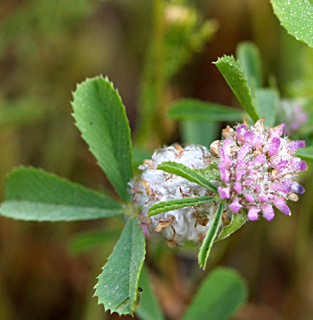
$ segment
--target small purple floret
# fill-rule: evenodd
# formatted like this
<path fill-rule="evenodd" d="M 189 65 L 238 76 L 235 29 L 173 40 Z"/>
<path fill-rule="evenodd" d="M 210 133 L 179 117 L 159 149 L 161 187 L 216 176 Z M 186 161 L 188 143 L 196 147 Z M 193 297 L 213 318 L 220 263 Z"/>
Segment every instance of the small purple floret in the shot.
<path fill-rule="evenodd" d="M 245 172 L 244 170 L 237 170 L 235 177 L 236 181 L 239 181 L 241 179 Z"/>
<path fill-rule="evenodd" d="M 303 171 L 307 169 L 307 165 L 305 161 L 297 161 L 297 162 L 293 164 L 292 168 L 296 171 L 299 172 Z"/>
<path fill-rule="evenodd" d="M 272 190 L 282 192 L 287 194 L 288 193 L 291 191 L 291 186 L 290 186 L 286 184 L 279 184 L 275 183 L 271 185 L 271 188 Z"/>
<path fill-rule="evenodd" d="M 234 188 L 235 192 L 239 194 L 240 192 L 241 194 L 242 187 L 240 183 L 239 182 L 235 182 L 235 184 Z"/>
<path fill-rule="evenodd" d="M 271 131 L 269 137 L 272 138 L 279 138 L 281 137 L 283 132 L 286 125 L 286 123 L 281 124 L 278 128 L 279 129 L 273 130 Z"/>
<path fill-rule="evenodd" d="M 290 210 L 289 208 L 286 204 L 284 199 L 279 197 L 276 197 L 273 202 L 277 209 L 278 209 L 283 213 L 286 215 L 289 215 L 290 214 Z"/>
<path fill-rule="evenodd" d="M 230 149 L 231 140 L 227 139 L 223 141 L 223 147 L 220 148 L 220 153 L 221 161 L 224 165 L 226 169 L 229 169 L 231 164 L 231 159 L 230 154 L 231 156 Z"/>
<path fill-rule="evenodd" d="M 230 173 L 221 162 L 218 166 L 219 170 L 220 170 L 221 180 L 226 183 L 228 183 L 230 179 Z"/>
<path fill-rule="evenodd" d="M 244 133 L 247 131 L 247 127 L 244 125 L 240 125 L 242 126 L 237 127 L 236 132 L 237 139 L 242 143 L 246 142 L 245 141 L 244 137 Z"/>
<path fill-rule="evenodd" d="M 246 141 L 246 143 L 253 144 L 254 144 L 254 140 L 255 136 L 254 136 L 253 132 L 247 132 L 245 133 L 244 134 L 244 138 Z"/>
<path fill-rule="evenodd" d="M 234 199 L 232 203 L 228 206 L 230 210 L 234 212 L 234 213 L 238 213 L 242 207 L 242 206 L 238 201 L 237 199 Z"/>
<path fill-rule="evenodd" d="M 288 163 L 288 161 L 286 160 L 282 161 L 280 161 L 276 166 L 275 164 L 275 169 L 279 171 L 280 172 L 284 169 L 285 169 Z"/>
<path fill-rule="evenodd" d="M 275 215 L 273 208 L 271 205 L 262 205 L 262 210 L 264 218 L 269 221 L 273 219 Z"/>
<path fill-rule="evenodd" d="M 260 211 L 261 210 L 254 207 L 251 207 L 248 212 L 248 218 L 250 221 L 254 221 L 258 220 L 259 217 L 258 214 Z"/>
<path fill-rule="evenodd" d="M 247 144 L 243 146 L 240 150 L 237 155 L 237 158 L 241 160 L 244 159 L 248 152 L 250 151 L 251 147 L 249 144 Z"/>
<path fill-rule="evenodd" d="M 230 197 L 230 188 L 226 188 L 218 187 L 218 191 L 222 200 L 229 199 Z"/>
<path fill-rule="evenodd" d="M 287 144 L 287 146 L 290 150 L 294 152 L 299 149 L 305 147 L 305 141 L 301 140 L 296 140 L 298 141 L 292 141 Z"/>
<path fill-rule="evenodd" d="M 255 140 L 255 144 L 254 145 L 256 149 L 262 149 L 264 140 L 261 136 L 257 136 Z"/>
<path fill-rule="evenodd" d="M 259 200 L 262 202 L 263 202 L 267 203 L 269 200 L 267 196 L 262 194 L 259 196 Z"/>
<path fill-rule="evenodd" d="M 254 161 L 255 161 L 256 164 L 264 164 L 266 160 L 266 156 L 264 154 L 260 154 L 262 155 L 257 156 Z"/>
<path fill-rule="evenodd" d="M 292 186 L 291 187 L 292 191 L 293 191 L 298 194 L 303 194 L 305 191 L 304 187 L 298 183 L 297 182 L 293 182 Z"/>
<path fill-rule="evenodd" d="M 245 161 L 243 160 L 239 160 L 236 165 L 236 169 L 240 169 L 245 168 Z"/>
<path fill-rule="evenodd" d="M 273 156 L 277 154 L 279 150 L 280 144 L 281 143 L 279 138 L 274 137 L 271 141 L 269 145 L 269 150 L 268 152 L 270 156 Z"/>
<path fill-rule="evenodd" d="M 245 197 L 246 201 L 250 202 L 250 203 L 254 202 L 254 198 L 252 194 L 247 194 Z"/>

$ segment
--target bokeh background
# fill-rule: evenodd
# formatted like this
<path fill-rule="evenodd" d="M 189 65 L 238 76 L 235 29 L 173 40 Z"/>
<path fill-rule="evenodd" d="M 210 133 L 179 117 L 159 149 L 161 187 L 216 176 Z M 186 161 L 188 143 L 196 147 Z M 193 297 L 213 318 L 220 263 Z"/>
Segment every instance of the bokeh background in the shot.
<path fill-rule="evenodd" d="M 193 141 L 191 125 L 187 123 L 179 125 L 166 117 L 166 111 L 171 102 L 182 97 L 189 97 L 238 107 L 238 103 L 212 61 L 225 54 L 235 54 L 238 43 L 251 40 L 260 48 L 265 85 L 274 84 L 280 89 L 281 97 L 304 97 L 309 100 L 313 94 L 313 51 L 290 36 L 280 25 L 268 0 L 201 0 L 189 1 L 131 0 L 100 1 L 92 0 L 0 0 L 0 192 L 3 199 L 4 178 L 11 169 L 21 164 L 39 167 L 95 189 L 111 188 L 73 123 L 70 102 L 77 83 L 99 74 L 107 75 L 118 89 L 125 105 L 133 133 L 138 159 L 150 154 L 153 149 L 164 144 Z M 179 319 L 206 273 L 218 265 L 230 266 L 239 271 L 248 282 L 250 293 L 249 302 L 233 319 L 240 320 L 313 319 L 312 193 L 313 189 L 312 169 L 302 181 L 307 190 L 298 203 L 292 205 L 292 217 L 277 215 L 273 222 L 260 221 L 247 224 L 228 239 L 215 244 L 207 272 L 198 270 L 195 249 L 170 248 L 162 241 L 151 239 L 148 244 L 148 263 L 157 294 L 168 319 Z M 118 319 L 116 315 L 105 314 L 92 296 L 96 278 L 112 249 L 124 222 L 118 219 L 80 223 L 26 223 L 0 217 L 0 320 L 85 320 Z M 202 128 L 210 133 L 210 139 L 218 138 L 220 130 L 226 123 L 205 123 Z M 173 6 L 180 2 L 184 9 L 173 10 Z M 209 145 L 208 139 L 202 143 Z"/>

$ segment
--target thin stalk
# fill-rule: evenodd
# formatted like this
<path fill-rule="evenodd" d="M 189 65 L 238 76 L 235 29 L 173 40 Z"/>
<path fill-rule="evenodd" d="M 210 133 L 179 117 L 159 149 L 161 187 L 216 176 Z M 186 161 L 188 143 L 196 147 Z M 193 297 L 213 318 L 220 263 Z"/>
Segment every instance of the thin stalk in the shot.
<path fill-rule="evenodd" d="M 136 142 L 139 147 L 148 146 L 152 149 L 152 140 L 155 145 L 158 145 L 160 140 L 160 136 L 163 132 L 163 127 L 161 119 L 161 112 L 164 99 L 165 81 L 164 58 L 164 4 L 163 0 L 154 0 L 154 14 L 153 29 L 150 46 L 146 55 L 142 77 L 139 97 L 138 110 L 139 115 L 136 133 Z"/>

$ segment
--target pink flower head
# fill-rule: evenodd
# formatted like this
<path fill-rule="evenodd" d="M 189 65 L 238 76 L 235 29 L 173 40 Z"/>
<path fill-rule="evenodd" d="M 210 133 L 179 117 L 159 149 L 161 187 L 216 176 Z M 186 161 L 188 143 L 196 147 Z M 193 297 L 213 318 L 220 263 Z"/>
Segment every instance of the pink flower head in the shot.
<path fill-rule="evenodd" d="M 218 191 L 222 200 L 225 200 L 230 211 L 237 214 L 240 210 L 245 209 L 249 220 L 257 220 L 260 214 L 267 220 L 272 220 L 275 215 L 273 207 L 275 207 L 283 213 L 289 215 L 290 211 L 286 203 L 289 194 L 294 192 L 300 194 L 304 193 L 304 189 L 300 184 L 296 182 L 299 172 L 303 171 L 307 169 L 307 164 L 295 155 L 296 150 L 305 146 L 305 141 L 289 141 L 287 137 L 283 136 L 285 124 L 272 128 L 264 128 L 263 124 L 263 120 L 259 120 L 253 127 L 248 124 L 239 125 L 234 129 L 224 129 L 223 134 L 225 140 L 221 139 L 220 156 L 217 160 L 220 173 L 221 181 Z"/>

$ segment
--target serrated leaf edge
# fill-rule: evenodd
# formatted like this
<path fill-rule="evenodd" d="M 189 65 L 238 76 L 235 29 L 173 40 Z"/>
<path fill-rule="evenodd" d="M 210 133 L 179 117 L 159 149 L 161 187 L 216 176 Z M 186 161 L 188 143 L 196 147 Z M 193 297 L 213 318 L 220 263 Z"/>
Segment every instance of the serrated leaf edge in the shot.
<path fill-rule="evenodd" d="M 94 287 L 93 288 L 95 291 L 93 295 L 93 297 L 99 298 L 98 299 L 97 304 L 99 305 L 103 305 L 104 309 L 105 312 L 109 311 L 112 315 L 112 313 L 116 313 L 120 316 L 125 315 L 130 313 L 121 313 L 116 310 L 112 310 L 112 309 L 106 307 L 104 303 L 100 301 L 100 297 L 97 295 L 96 291 L 98 287 L 99 281 L 100 275 L 101 277 L 102 272 L 95 278 L 98 280 Z M 145 258 L 144 258 L 141 263 L 140 268 L 139 266 L 139 271 L 137 275 L 136 283 L 136 287 L 138 287 L 139 283 L 140 276 L 144 263 Z M 136 299 L 133 303 L 131 314 L 131 316 L 134 316 L 135 307 Z M 146 243 L 144 240 L 144 256 L 146 253 Z M 103 271 L 106 264 L 100 269 Z M 111 255 L 106 259 L 108 263 L 108 261 Z M 111 254 L 113 253 L 114 249 L 113 247 L 113 250 Z"/>
<path fill-rule="evenodd" d="M 100 75 L 90 78 L 88 76 L 85 80 L 80 83 L 77 83 L 75 89 L 72 93 L 73 101 L 70 102 L 73 110 L 74 110 L 74 96 L 78 89 L 84 85 L 86 83 L 91 80 L 95 80 L 102 79 L 106 81 L 117 94 L 117 96 L 121 103 L 124 107 L 125 117 L 127 121 L 128 125 L 127 127 L 129 132 L 129 141 L 131 149 L 130 155 L 131 159 L 130 158 L 131 165 L 132 167 L 133 159 L 132 145 L 131 136 L 131 132 L 129 124 L 129 121 L 126 113 L 126 109 L 124 105 L 121 97 L 117 88 L 115 88 L 113 82 L 109 80 L 108 76 L 104 77 L 101 73 Z M 75 116 L 75 112 L 72 112 L 71 114 L 74 120 L 74 123 L 79 132 L 80 135 L 85 144 L 87 145 L 88 149 L 95 159 L 96 162 L 105 176 L 107 176 L 105 172 L 103 171 L 101 166 L 99 162 L 90 147 L 88 143 L 86 142 L 84 134 L 82 133 L 77 124 L 77 120 Z M 129 202 L 124 200 L 123 198 L 116 189 L 113 183 L 108 179 L 116 192 L 121 197 L 124 202 Z M 133 175 L 130 180 L 130 182 L 133 177 Z M 115 153 L 114 156 L 115 158 Z M 127 189 L 126 192 L 127 194 Z"/>

